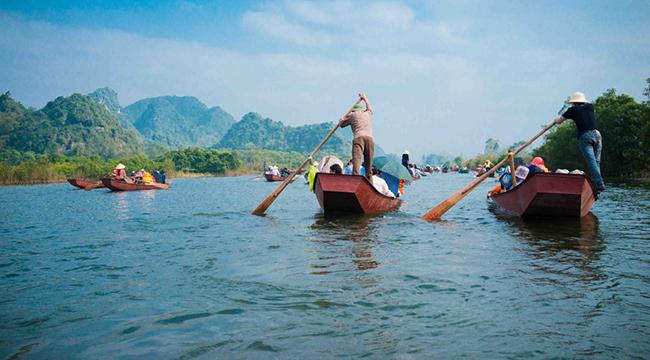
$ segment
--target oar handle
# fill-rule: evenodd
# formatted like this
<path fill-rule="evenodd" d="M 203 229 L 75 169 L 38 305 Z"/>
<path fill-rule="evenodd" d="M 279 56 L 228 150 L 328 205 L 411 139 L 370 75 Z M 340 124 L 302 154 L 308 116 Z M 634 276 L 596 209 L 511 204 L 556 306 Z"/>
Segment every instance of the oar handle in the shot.
<path fill-rule="evenodd" d="M 252 215 L 263 215 L 265 212 L 280 194 L 293 179 L 297 173 L 301 171 L 308 161 L 312 158 L 340 127 L 340 123 L 362 99 L 363 98 L 359 98 L 342 117 L 338 120 L 336 125 L 308 156 L 302 163 L 297 170 L 293 172 L 263 201 L 252 211 Z"/>

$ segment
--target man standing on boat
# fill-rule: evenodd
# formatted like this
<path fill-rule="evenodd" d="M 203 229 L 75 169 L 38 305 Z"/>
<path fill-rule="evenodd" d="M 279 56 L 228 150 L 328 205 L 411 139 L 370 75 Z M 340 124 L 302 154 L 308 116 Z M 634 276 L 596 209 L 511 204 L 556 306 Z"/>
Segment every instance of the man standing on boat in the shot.
<path fill-rule="evenodd" d="M 583 92 L 575 92 L 570 98 L 569 102 L 573 105 L 563 114 L 555 119 L 556 124 L 560 124 L 567 119 L 573 120 L 577 127 L 578 133 L 579 145 L 582 153 L 587 163 L 597 193 L 604 191 L 605 187 L 603 179 L 600 170 L 600 163 L 602 147 L 602 138 L 600 132 L 596 129 L 594 108 L 592 104 L 588 102 Z"/>
<path fill-rule="evenodd" d="M 372 162 L 374 151 L 374 144 L 372 136 L 372 116 L 373 112 L 370 104 L 364 93 L 359 93 L 359 97 L 365 104 L 365 106 L 359 103 L 354 106 L 351 111 L 340 123 L 341 127 L 351 126 L 353 134 L 352 154 L 353 166 L 353 175 L 359 175 L 362 157 L 363 159 L 363 164 L 366 170 L 366 177 L 372 184 L 372 172 L 368 169 L 372 169 Z"/>

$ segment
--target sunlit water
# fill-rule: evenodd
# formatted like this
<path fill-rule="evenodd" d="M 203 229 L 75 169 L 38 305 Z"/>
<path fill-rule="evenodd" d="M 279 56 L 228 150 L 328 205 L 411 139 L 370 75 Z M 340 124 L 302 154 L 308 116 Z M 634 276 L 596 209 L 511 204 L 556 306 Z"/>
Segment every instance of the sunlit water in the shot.
<path fill-rule="evenodd" d="M 554 358 L 648 358 L 650 354 L 650 189 L 641 185 L 610 185 L 588 217 L 581 219 L 524 221 L 499 217 L 490 211 L 484 195 L 494 183 L 484 183 L 448 213 L 444 221 L 432 224 L 421 221 L 418 216 L 473 179 L 469 174 L 433 174 L 407 188 L 406 202 L 399 211 L 375 217 L 326 217 L 321 213 L 314 195 L 299 181 L 289 186 L 263 218 L 248 213 L 277 186 L 252 177 L 177 179 L 168 191 L 113 193 L 104 190 L 82 191 L 65 184 L 0 188 L 0 357 L 5 358 L 300 358 Z"/>

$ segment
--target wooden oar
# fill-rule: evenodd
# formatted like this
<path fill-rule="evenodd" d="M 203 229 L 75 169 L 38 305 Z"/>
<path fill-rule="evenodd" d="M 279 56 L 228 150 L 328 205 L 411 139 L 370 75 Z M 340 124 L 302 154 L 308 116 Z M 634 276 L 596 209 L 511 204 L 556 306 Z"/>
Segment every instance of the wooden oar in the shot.
<path fill-rule="evenodd" d="M 508 161 L 508 157 L 506 157 L 501 161 L 495 165 L 487 172 L 483 174 L 477 179 L 462 189 L 458 191 L 451 196 L 420 217 L 424 220 L 430 221 L 433 220 L 437 220 L 452 207 L 466 196 L 470 192 L 490 175 L 496 171 Z M 555 125 L 555 122 L 552 122 L 530 140 L 515 151 L 513 156 L 518 154 Z M 510 175 L 514 178 L 514 173 Z"/>
<path fill-rule="evenodd" d="M 266 211 L 280 194 L 286 187 L 303 168 L 307 163 L 320 149 L 331 137 L 340 126 L 340 120 L 344 118 L 348 114 L 352 111 L 352 109 L 361 101 L 360 97 L 341 118 L 333 129 L 329 133 L 317 146 L 308 156 L 302 163 L 299 168 L 294 171 L 279 185 L 277 189 L 273 191 L 270 195 L 255 208 L 252 212 L 253 215 L 263 215 Z"/>

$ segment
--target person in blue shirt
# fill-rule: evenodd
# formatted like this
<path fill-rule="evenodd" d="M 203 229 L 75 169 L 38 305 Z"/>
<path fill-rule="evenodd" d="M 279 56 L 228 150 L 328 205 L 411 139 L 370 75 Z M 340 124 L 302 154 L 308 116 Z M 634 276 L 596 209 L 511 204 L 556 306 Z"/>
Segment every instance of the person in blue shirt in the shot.
<path fill-rule="evenodd" d="M 347 175 L 352 175 L 353 173 L 353 161 L 354 160 L 350 159 L 344 171 L 344 174 Z M 362 165 L 360 165 L 360 174 L 361 176 L 365 176 L 365 167 Z"/>

